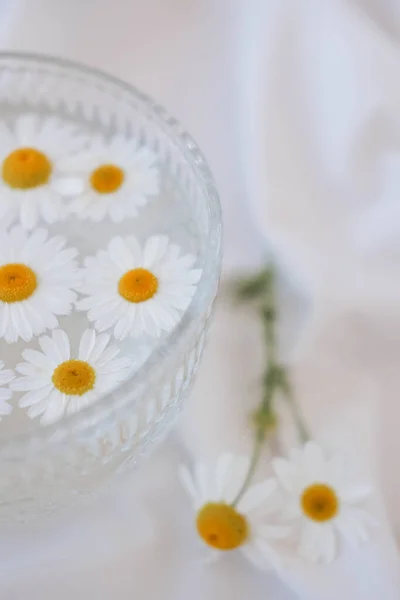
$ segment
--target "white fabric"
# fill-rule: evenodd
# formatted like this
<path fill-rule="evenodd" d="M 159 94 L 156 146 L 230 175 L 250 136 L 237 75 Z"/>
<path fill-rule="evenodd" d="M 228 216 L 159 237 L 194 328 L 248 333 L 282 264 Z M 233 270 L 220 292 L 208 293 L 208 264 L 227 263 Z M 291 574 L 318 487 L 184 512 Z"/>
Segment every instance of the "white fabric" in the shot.
<path fill-rule="evenodd" d="M 0 6 L 0 43 L 3 48 L 45 52 L 87 62 L 131 81 L 157 98 L 181 119 L 201 145 L 215 173 L 222 198 L 225 220 L 225 270 L 257 265 L 268 238 L 291 283 L 284 286 L 285 330 L 309 319 L 296 352 L 294 379 L 303 410 L 317 439 L 334 449 L 345 449 L 363 472 L 372 476 L 380 489 L 373 507 L 383 523 L 373 542 L 358 553 L 348 551 L 331 567 L 309 567 L 297 560 L 288 566 L 283 576 L 294 595 L 272 575 L 259 574 L 235 558 L 209 568 L 202 565 L 191 525 L 191 510 L 175 480 L 176 464 L 185 454 L 172 440 L 94 512 L 71 515 L 67 521 L 37 532 L 37 541 L 29 531 L 0 540 L 0 588 L 2 599 L 93 598 L 215 599 L 346 600 L 357 598 L 395 600 L 400 597 L 399 558 L 394 539 L 399 520 L 400 483 L 395 463 L 399 452 L 397 399 L 400 389 L 397 361 L 400 340 L 399 307 L 400 290 L 397 183 L 400 179 L 400 86 L 398 82 L 400 23 L 398 2 L 387 0 L 268 0 L 85 0 L 3 0 Z M 222 301 L 199 381 L 181 424 L 182 438 L 194 457 L 212 456 L 227 449 L 248 450 L 247 413 L 257 400 L 259 371 L 262 366 L 262 343 L 256 321 L 244 312 L 239 314 Z M 294 341 L 284 332 L 286 354 Z"/>
<path fill-rule="evenodd" d="M 243 69 L 245 97 L 249 102 L 247 149 L 248 188 L 258 222 L 282 264 L 306 288 L 312 303 L 311 322 L 305 343 L 299 347 L 295 374 L 296 390 L 315 436 L 339 451 L 345 445 L 361 468 L 372 476 L 378 489 L 378 512 L 385 523 L 381 480 L 386 480 L 386 501 L 395 507 L 398 489 L 393 476 L 393 452 L 399 441 L 390 424 L 399 418 L 396 399 L 399 381 L 393 375 L 399 311 L 399 213 L 398 186 L 400 174 L 399 150 L 400 84 L 396 75 L 400 62 L 394 21 L 390 30 L 371 16 L 371 4 L 311 1 L 304 3 L 259 3 L 260 12 L 249 16 L 250 50 L 245 62 L 253 64 L 251 71 Z M 362 554 L 348 555 L 325 571 L 298 569 L 295 587 L 308 598 L 377 598 L 380 594 L 394 599 L 400 597 L 399 554 L 387 521 L 374 545 Z M 393 527 L 399 517 L 399 510 L 391 515 Z"/>

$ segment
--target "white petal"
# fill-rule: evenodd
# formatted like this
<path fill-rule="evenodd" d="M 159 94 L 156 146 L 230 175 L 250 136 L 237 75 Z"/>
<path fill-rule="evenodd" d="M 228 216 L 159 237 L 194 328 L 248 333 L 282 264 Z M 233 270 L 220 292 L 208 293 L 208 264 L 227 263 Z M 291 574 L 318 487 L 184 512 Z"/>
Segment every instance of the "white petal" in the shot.
<path fill-rule="evenodd" d="M 257 529 L 257 534 L 262 537 L 268 540 L 281 539 L 288 537 L 291 532 L 291 527 L 283 525 L 259 525 Z"/>
<path fill-rule="evenodd" d="M 4 402 L 9 400 L 12 396 L 12 390 L 9 388 L 0 388 L 0 402 Z"/>
<path fill-rule="evenodd" d="M 94 330 L 88 329 L 83 333 L 80 341 L 79 352 L 79 360 L 87 361 L 91 354 L 95 345 L 96 341 L 96 334 Z"/>
<path fill-rule="evenodd" d="M 235 457 L 234 464 L 232 471 L 231 477 L 227 481 L 224 487 L 223 492 L 223 497 L 226 502 L 229 503 L 233 502 L 243 484 L 249 468 L 250 461 L 248 457 Z"/>
<path fill-rule="evenodd" d="M 110 256 L 113 261 L 118 267 L 123 272 L 129 271 L 136 266 L 135 263 L 134 257 L 130 249 L 125 242 L 121 237 L 114 237 L 109 244 L 109 252 Z"/>
<path fill-rule="evenodd" d="M 95 363 L 96 362 L 100 359 L 109 342 L 110 338 L 111 337 L 107 334 L 103 333 L 104 334 L 97 335 L 95 345 L 90 356 L 91 361 Z"/>
<path fill-rule="evenodd" d="M 51 255 L 51 258 L 53 258 L 53 253 L 55 254 L 59 252 L 64 248 L 66 241 L 64 237 L 62 236 L 54 236 L 46 241 L 45 248 L 46 256 Z"/>
<path fill-rule="evenodd" d="M 221 560 L 221 555 L 223 554 L 221 551 L 217 550 L 212 550 L 207 547 L 207 552 L 202 561 L 203 564 L 209 566 L 207 565 L 212 565 Z"/>
<path fill-rule="evenodd" d="M 195 486 L 193 479 L 189 470 L 185 465 L 181 465 L 178 472 L 179 478 L 185 490 L 189 496 L 192 499 L 195 509 L 199 509 L 202 503 L 202 499 L 199 494 Z"/>
<path fill-rule="evenodd" d="M 44 413 L 47 407 L 47 403 L 48 399 L 46 398 L 40 402 L 36 403 L 36 404 L 29 407 L 26 414 L 27 414 L 29 418 L 33 419 L 40 415 Z"/>
<path fill-rule="evenodd" d="M 95 320 L 95 325 L 97 330 L 101 332 L 106 330 L 113 326 L 114 324 L 118 322 L 120 314 L 124 315 L 129 309 L 129 308 L 121 302 L 117 310 L 114 311 L 109 314 L 101 319 Z M 90 320 L 93 320 L 90 312 L 89 310 L 88 316 Z M 125 336 L 128 335 L 128 332 L 125 332 Z"/>
<path fill-rule="evenodd" d="M 240 547 L 240 550 L 247 560 L 253 564 L 253 565 L 262 570 L 268 569 L 270 566 L 264 555 L 260 551 L 255 545 L 253 539 L 251 541 L 244 545 Z"/>
<path fill-rule="evenodd" d="M 96 203 L 97 198 L 96 198 L 91 190 L 87 190 L 81 194 L 74 200 L 69 203 L 68 208 L 70 213 L 78 215 L 79 218 L 89 218 L 91 211 L 91 205 Z M 101 202 L 101 199 L 98 200 Z"/>
<path fill-rule="evenodd" d="M 143 266 L 147 268 L 151 267 L 155 263 L 159 261 L 165 254 L 166 250 L 167 250 L 169 241 L 167 236 L 151 236 L 147 241 L 144 247 L 143 252 Z"/>
<path fill-rule="evenodd" d="M 136 237 L 134 236 L 128 236 L 125 240 L 125 241 L 131 252 L 134 259 L 134 266 L 142 266 L 142 250 L 140 245 Z"/>
<path fill-rule="evenodd" d="M 15 377 L 15 373 L 11 370 L 7 369 L 8 370 L 1 370 L 1 366 L 0 369 L 0 386 L 5 385 L 11 382 Z"/>
<path fill-rule="evenodd" d="M 79 303 L 80 309 L 86 310 L 90 309 L 92 319 L 95 320 L 101 319 L 106 317 L 118 308 L 122 301 L 121 298 L 113 298 L 107 302 L 103 303 L 96 304 L 96 298 L 95 296 L 84 299 L 86 300 Z"/>
<path fill-rule="evenodd" d="M 18 378 L 9 384 L 12 390 L 19 391 L 25 391 L 36 390 L 41 388 L 47 385 L 48 381 L 45 377 L 41 376 L 35 376 L 37 377 L 30 376 Z"/>
<path fill-rule="evenodd" d="M 325 556 L 325 552 L 329 552 L 332 545 L 332 525 L 328 523 L 320 524 L 314 523 L 310 521 L 303 521 L 299 547 L 299 554 L 304 558 L 313 562 L 317 561 Z"/>
<path fill-rule="evenodd" d="M 58 327 L 58 321 L 56 317 L 51 310 L 47 309 L 48 310 L 43 310 L 43 295 L 37 293 L 28 300 L 32 308 L 37 312 L 39 312 L 44 325 L 44 328 L 52 330 Z"/>
<path fill-rule="evenodd" d="M 92 360 L 93 364 L 94 364 L 100 368 L 104 368 L 109 363 L 119 354 L 120 350 L 121 349 L 117 346 L 115 345 L 111 345 L 105 349 L 102 353 L 100 357 L 95 361 Z"/>
<path fill-rule="evenodd" d="M 0 414 L 3 418 L 5 415 L 9 415 L 12 412 L 13 408 L 7 401 L 11 399 L 12 394 L 10 390 L 0 390 Z"/>
<path fill-rule="evenodd" d="M 325 535 L 324 543 L 321 549 L 321 557 L 324 563 L 328 564 L 334 560 L 336 553 L 336 537 L 334 531 L 332 527 L 331 527 L 326 530 Z"/>
<path fill-rule="evenodd" d="M 51 184 L 54 190 L 58 193 L 64 196 L 76 196 L 80 194 L 85 190 L 86 186 L 86 181 L 81 177 L 76 177 L 71 176 L 67 177 L 57 177 L 52 180 Z"/>
<path fill-rule="evenodd" d="M 20 363 L 16 365 L 16 370 L 19 374 L 29 376 L 36 376 L 38 372 L 36 367 L 33 365 L 29 363 Z M 42 373 L 40 373 L 41 377 Z"/>
<path fill-rule="evenodd" d="M 45 399 L 49 395 L 53 388 L 53 386 L 50 382 L 49 384 L 37 390 L 28 392 L 21 397 L 19 401 L 19 405 L 21 408 L 31 406 L 40 402 Z"/>
<path fill-rule="evenodd" d="M 54 369 L 57 365 L 56 360 L 52 359 L 48 356 L 36 350 L 29 349 L 25 349 L 22 354 L 23 358 L 28 362 L 40 369 L 47 370 Z"/>
<path fill-rule="evenodd" d="M 343 510 L 335 522 L 335 526 L 336 528 L 343 538 L 349 545 L 355 548 L 361 544 L 367 542 L 370 536 L 369 530 L 373 522 L 371 518 L 371 523 L 366 522 L 364 518 L 360 518 L 360 514 L 354 513 L 352 508 L 351 509 Z M 364 512 L 364 517 L 366 513 L 370 518 L 370 514 Z"/>
<path fill-rule="evenodd" d="M 25 193 L 26 197 L 21 205 L 20 210 L 20 220 L 22 225 L 24 229 L 29 230 L 33 229 L 36 225 L 38 220 L 38 213 L 36 205 L 31 193 L 29 191 Z"/>
<path fill-rule="evenodd" d="M 275 473 L 278 479 L 280 484 L 284 487 L 284 489 L 290 492 L 293 491 L 293 472 L 290 463 L 286 459 L 278 457 L 272 460 L 272 466 Z"/>
<path fill-rule="evenodd" d="M 25 302 L 17 302 L 14 306 L 13 315 L 15 319 L 16 327 L 18 331 L 19 335 L 25 342 L 29 342 L 33 336 L 33 332 L 29 320 L 26 315 L 25 306 Z"/>
<path fill-rule="evenodd" d="M 15 124 L 16 133 L 20 146 L 35 146 L 37 139 L 38 123 L 38 119 L 36 115 L 30 114 L 20 115 Z"/>
<path fill-rule="evenodd" d="M 57 162 L 57 169 L 64 173 L 81 173 L 85 175 L 90 171 L 97 167 L 99 163 L 99 159 L 95 156 L 91 150 L 87 150 L 76 154 L 74 154 L 60 158 Z"/>
<path fill-rule="evenodd" d="M 265 569 L 273 569 L 279 572 L 282 570 L 282 562 L 278 554 L 272 548 L 268 542 L 262 539 L 257 536 L 254 542 L 255 547 L 263 558 L 264 567 L 260 562 L 260 566 Z"/>
<path fill-rule="evenodd" d="M 0 124 L 0 145 L 2 152 L 5 147 L 7 154 L 11 148 L 15 145 L 15 137 L 7 125 L 4 122 Z"/>
<path fill-rule="evenodd" d="M 9 317 L 5 331 L 4 335 L 4 339 L 9 343 L 13 343 L 17 341 L 19 337 L 19 331 L 16 317 L 15 312 L 15 305 L 10 305 L 9 312 Z"/>
<path fill-rule="evenodd" d="M 109 210 L 109 214 L 114 223 L 122 223 L 122 222 L 126 216 L 126 212 L 127 212 L 124 206 L 116 201 L 115 203 L 110 205 Z"/>
<path fill-rule="evenodd" d="M 52 332 L 52 337 L 54 344 L 56 348 L 56 354 L 59 358 L 61 363 L 70 359 L 70 347 L 68 335 L 62 330 L 57 329 Z"/>
<path fill-rule="evenodd" d="M 41 419 L 41 424 L 46 425 L 51 424 L 59 420 L 64 414 L 67 403 L 67 399 L 65 395 L 61 393 L 57 390 L 53 390 L 49 396 L 48 401 L 47 407 Z"/>
<path fill-rule="evenodd" d="M 324 453 L 322 449 L 316 442 L 311 441 L 306 443 L 303 450 L 303 464 L 306 471 L 308 475 L 311 479 L 318 480 L 323 476 L 326 470 L 324 467 L 326 466 L 326 459 Z"/>
<path fill-rule="evenodd" d="M 23 249 L 27 241 L 27 236 L 25 231 L 19 226 L 14 226 L 9 233 L 9 238 L 8 242 L 11 246 L 12 253 L 11 260 L 18 260 L 18 256 L 20 255 L 21 249 Z"/>
<path fill-rule="evenodd" d="M 277 483 L 275 479 L 269 479 L 265 481 L 254 485 L 247 490 L 238 505 L 239 512 L 246 514 L 250 513 L 253 510 L 258 507 L 277 490 Z"/>
<path fill-rule="evenodd" d="M 57 162 L 64 154 L 72 154 L 81 149 L 86 142 L 86 135 L 79 132 L 75 126 L 69 123 L 62 121 L 56 117 L 48 117 L 42 122 L 39 134 L 38 141 L 38 145 L 42 147 L 44 151 L 51 155 Z"/>
<path fill-rule="evenodd" d="M 223 500 L 223 493 L 228 479 L 231 475 L 231 473 L 234 461 L 234 455 L 231 453 L 225 453 L 219 457 L 216 465 L 215 474 L 216 495 L 218 500 Z"/>
<path fill-rule="evenodd" d="M 369 497 L 373 493 L 373 489 L 371 485 L 363 483 L 358 484 L 358 483 L 353 482 L 341 487 L 340 485 L 339 490 L 341 501 L 348 503 L 357 503 L 362 501 Z"/>
<path fill-rule="evenodd" d="M 65 208 L 58 194 L 54 190 L 48 187 L 42 191 L 39 207 L 40 214 L 46 222 L 46 223 L 51 224 L 55 223 L 64 219 L 65 215 Z"/>
<path fill-rule="evenodd" d="M 129 312 L 119 320 L 116 325 L 114 329 L 114 335 L 117 339 L 121 340 L 123 339 L 129 334 L 130 330 L 130 317 Z"/>
<path fill-rule="evenodd" d="M 42 333 L 45 329 L 45 324 L 41 316 L 34 306 L 33 307 L 29 300 L 25 302 L 25 310 L 30 322 L 34 335 L 38 335 Z"/>
<path fill-rule="evenodd" d="M 67 413 L 69 414 L 73 414 L 79 412 L 82 408 L 81 397 L 79 396 L 71 396 L 68 403 L 67 408 Z"/>
<path fill-rule="evenodd" d="M 195 466 L 194 471 L 196 486 L 199 490 L 199 494 L 203 503 L 207 502 L 210 498 L 212 491 L 210 488 L 209 474 L 207 466 L 203 463 L 197 463 Z"/>
<path fill-rule="evenodd" d="M 10 304 L 6 303 L 1 303 L 0 301 L 0 338 L 4 337 L 7 330 L 8 330 L 8 326 L 10 315 Z"/>
<path fill-rule="evenodd" d="M 35 267 L 35 258 L 39 255 L 43 254 L 43 247 L 46 241 L 48 236 L 48 232 L 43 229 L 37 229 L 28 237 L 20 248 L 21 255 L 21 259 L 25 262 L 29 263 L 33 267 Z"/>

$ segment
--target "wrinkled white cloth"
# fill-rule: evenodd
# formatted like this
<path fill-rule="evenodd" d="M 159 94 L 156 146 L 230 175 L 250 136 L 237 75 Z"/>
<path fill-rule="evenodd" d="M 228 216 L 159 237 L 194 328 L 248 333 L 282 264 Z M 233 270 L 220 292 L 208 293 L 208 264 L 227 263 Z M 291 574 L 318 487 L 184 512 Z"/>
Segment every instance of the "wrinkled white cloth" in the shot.
<path fill-rule="evenodd" d="M 400 179 L 400 86 L 397 75 L 400 58 L 400 11 L 396 0 L 268 0 L 113 0 L 64 1 L 60 0 L 3 0 L 0 6 L 0 44 L 3 49 L 29 50 L 63 56 L 108 70 L 153 95 L 181 119 L 201 145 L 215 173 L 225 214 L 225 272 L 259 264 L 267 243 L 285 271 L 284 325 L 293 335 L 284 335 L 284 356 L 294 347 L 294 378 L 296 392 L 315 437 L 332 449 L 346 450 L 364 475 L 372 477 L 378 489 L 373 508 L 383 523 L 373 542 L 360 552 L 346 552 L 337 563 L 321 569 L 294 560 L 282 575 L 285 585 L 269 574 L 260 574 L 235 558 L 206 569 L 202 564 L 190 526 L 191 510 L 174 478 L 177 462 L 186 456 L 180 445 L 171 441 L 94 512 L 71 515 L 68 521 L 0 540 L 0 588 L 2 600 L 88 598 L 118 598 L 242 600 L 246 596 L 259 600 L 269 596 L 279 600 L 377 600 L 396 600 L 400 597 L 399 558 L 394 536 L 400 523 L 400 481 L 397 471 L 400 380 L 396 363 L 400 344 L 399 213 L 396 184 Z M 248 411 L 258 400 L 258 380 L 263 358 L 258 322 L 244 312 L 239 314 L 222 301 L 199 379 L 179 428 L 189 454 L 198 459 L 227 450 L 249 451 L 251 440 L 246 428 Z"/>
<path fill-rule="evenodd" d="M 260 2 L 258 14 L 247 14 L 248 50 L 242 63 L 244 99 L 247 104 L 246 169 L 248 176 L 248 197 L 252 202 L 258 225 L 272 245 L 276 257 L 307 295 L 312 306 L 305 340 L 297 348 L 294 377 L 296 391 L 315 436 L 335 450 L 349 449 L 358 467 L 373 478 L 377 491 L 377 509 L 384 525 L 374 547 L 360 554 L 346 555 L 339 562 L 323 571 L 299 569 L 294 576 L 305 599 L 314 599 L 400 597 L 400 562 L 395 540 L 399 518 L 399 482 L 393 474 L 399 449 L 397 426 L 400 416 L 397 399 L 400 391 L 397 364 L 400 336 L 400 253 L 399 189 L 400 179 L 400 82 L 396 74 L 400 65 L 399 10 L 395 3 L 310 0 L 302 3 Z"/>

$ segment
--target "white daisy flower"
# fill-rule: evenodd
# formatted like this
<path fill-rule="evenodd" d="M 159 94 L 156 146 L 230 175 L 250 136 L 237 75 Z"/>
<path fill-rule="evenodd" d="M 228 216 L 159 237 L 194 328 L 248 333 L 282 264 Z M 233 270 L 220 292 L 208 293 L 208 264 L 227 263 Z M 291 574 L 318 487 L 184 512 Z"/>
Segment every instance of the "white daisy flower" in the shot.
<path fill-rule="evenodd" d="M 89 297 L 77 302 L 78 309 L 88 311 L 88 317 L 100 332 L 114 327 L 114 336 L 121 340 L 129 336 L 136 338 L 144 334 L 156 337 L 173 329 L 190 303 L 195 290 L 195 286 L 201 275 L 201 270 L 192 268 L 197 258 L 191 255 L 181 255 L 181 250 L 177 245 L 170 243 L 166 236 L 154 236 L 149 238 L 142 249 L 135 237 L 131 236 L 126 238 L 114 237 L 109 244 L 108 251 L 100 250 L 95 257 L 86 257 L 83 276 L 84 284 L 81 291 Z"/>
<path fill-rule="evenodd" d="M 39 229 L 30 234 L 26 233 L 21 227 L 15 226 L 9 233 L 3 232 L 0 237 L 0 338 L 4 338 L 9 343 L 15 342 L 20 338 L 27 342 L 47 329 L 52 329 L 58 326 L 57 316 L 69 315 L 77 295 L 74 289 L 80 284 L 80 273 L 75 258 L 79 252 L 74 248 L 65 248 L 66 241 L 62 236 L 48 237 L 47 230 Z"/>
<path fill-rule="evenodd" d="M 193 476 L 186 467 L 182 466 L 179 473 L 182 484 L 191 498 L 196 512 L 196 528 L 201 539 L 213 550 L 211 558 L 217 558 L 220 551 L 240 550 L 246 558 L 258 567 L 264 569 L 272 568 L 280 569 L 279 557 L 273 547 L 274 542 L 287 536 L 289 532 L 289 527 L 268 523 L 268 517 L 278 508 L 276 495 L 277 483 L 274 478 L 249 487 L 241 497 L 236 506 L 234 502 L 245 480 L 249 467 L 250 459 L 242 457 L 236 457 L 231 454 L 222 454 L 213 466 L 202 463 L 196 464 Z"/>
<path fill-rule="evenodd" d="M 82 334 L 77 354 L 71 354 L 69 338 L 64 331 L 57 329 L 52 332 L 52 337 L 43 336 L 38 339 L 42 351 L 27 349 L 23 351 L 22 355 L 26 362 L 17 365 L 16 370 L 20 375 L 11 385 L 13 390 L 25 392 L 18 403 L 21 408 L 28 407 L 28 416 L 32 419 L 41 415 L 41 424 L 49 424 L 58 420 L 67 412 L 68 414 L 78 412 L 109 392 L 128 377 L 132 370 L 132 360 L 127 357 L 118 358 L 119 348 L 109 344 L 110 337 L 107 333 L 99 335 L 88 329 Z"/>
<path fill-rule="evenodd" d="M 34 229 L 40 217 L 49 224 L 59 221 L 66 215 L 59 189 L 58 164 L 62 157 L 74 152 L 83 146 L 85 139 L 82 135 L 78 135 L 75 127 L 54 117 L 40 119 L 37 115 L 27 114 L 19 117 L 16 121 L 14 130 L 9 129 L 4 123 L 0 124 L 0 162 L 1 166 L 0 189 L 0 221 L 19 220 L 24 229 Z"/>
<path fill-rule="evenodd" d="M 12 370 L 4 369 L 5 363 L 0 359 L 0 420 L 1 422 L 1 417 L 10 414 L 12 410 L 12 406 L 8 402 L 12 396 L 12 391 L 7 387 L 3 387 L 10 383 L 14 379 L 15 375 Z"/>
<path fill-rule="evenodd" d="M 273 459 L 273 468 L 284 492 L 282 510 L 285 520 L 298 525 L 299 541 L 298 551 L 301 556 L 313 561 L 332 562 L 338 551 L 338 538 L 341 538 L 352 546 L 356 546 L 368 540 L 370 527 L 375 523 L 373 517 L 359 505 L 373 492 L 370 486 L 356 482 L 338 458 L 327 458 L 319 445 L 310 441 L 301 450 L 292 450 L 288 459 L 279 458 Z"/>
<path fill-rule="evenodd" d="M 138 208 L 147 204 L 150 195 L 156 195 L 159 191 L 159 172 L 155 166 L 156 156 L 144 146 L 140 147 L 134 140 L 117 135 L 108 142 L 99 136 L 94 139 L 88 149 L 74 156 L 69 157 L 61 162 L 60 167 L 65 173 L 65 192 L 74 194 L 74 199 L 69 206 L 69 210 L 81 219 L 90 219 L 94 221 L 100 221 L 108 215 L 114 223 L 119 223 L 128 217 L 137 216 Z"/>

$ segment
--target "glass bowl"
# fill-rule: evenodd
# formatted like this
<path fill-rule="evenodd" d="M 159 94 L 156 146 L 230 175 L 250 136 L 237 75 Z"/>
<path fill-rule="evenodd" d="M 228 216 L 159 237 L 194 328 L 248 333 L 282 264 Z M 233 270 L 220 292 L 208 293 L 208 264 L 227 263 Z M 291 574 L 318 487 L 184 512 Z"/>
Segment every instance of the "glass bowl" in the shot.
<path fill-rule="evenodd" d="M 115 479 L 115 475 L 134 465 L 140 457 L 162 440 L 176 416 L 193 382 L 200 360 L 219 280 L 221 261 L 221 217 L 218 196 L 212 176 L 203 156 L 194 141 L 162 107 L 129 85 L 93 69 L 62 60 L 34 55 L 2 53 L 0 57 L 0 105 L 3 119 L 26 112 L 47 116 L 53 115 L 74 122 L 89 131 L 132 136 L 156 155 L 160 168 L 161 184 L 162 220 L 157 201 L 145 212 L 140 225 L 141 232 L 150 233 L 155 219 L 163 231 L 196 254 L 202 273 L 191 304 L 174 330 L 162 339 L 148 354 L 141 367 L 125 382 L 96 403 L 49 426 L 40 426 L 32 423 L 21 431 L 6 427 L 4 421 L 0 430 L 0 519 L 8 523 L 57 510 L 93 496 Z M 98 244 L 108 231 L 77 222 L 69 226 L 82 244 L 90 245 L 96 235 Z M 126 233 L 137 226 L 133 219 L 118 226 Z"/>

